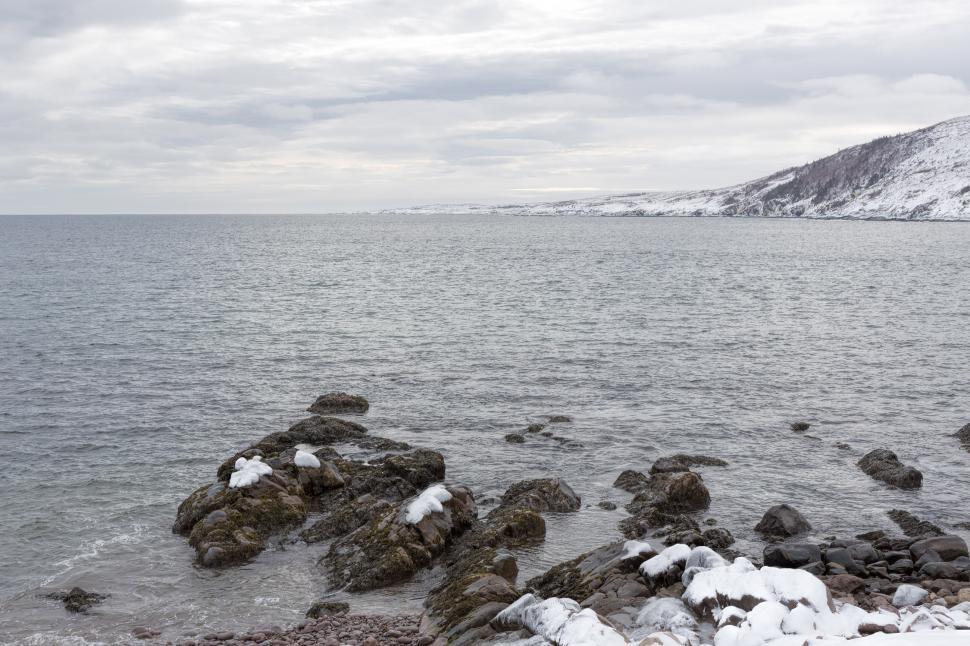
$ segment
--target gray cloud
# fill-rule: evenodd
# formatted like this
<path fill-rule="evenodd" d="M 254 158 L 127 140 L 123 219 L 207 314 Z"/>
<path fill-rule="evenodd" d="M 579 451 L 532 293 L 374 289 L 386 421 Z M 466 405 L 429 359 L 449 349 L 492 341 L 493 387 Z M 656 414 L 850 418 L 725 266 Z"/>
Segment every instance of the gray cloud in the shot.
<path fill-rule="evenodd" d="M 38 0 L 0 4 L 0 154 L 0 211 L 327 211 L 442 201 L 512 201 L 534 195 L 538 198 L 573 197 L 585 186 L 605 191 L 716 186 L 748 179 L 874 137 L 970 112 L 969 8 L 954 0 L 931 0 L 918 6 L 863 0 L 726 3 L 705 0 L 679 4 L 615 0 L 593 4 L 572 0 L 459 0 L 449 3 L 390 0 L 268 0 L 240 3 L 229 0 Z"/>

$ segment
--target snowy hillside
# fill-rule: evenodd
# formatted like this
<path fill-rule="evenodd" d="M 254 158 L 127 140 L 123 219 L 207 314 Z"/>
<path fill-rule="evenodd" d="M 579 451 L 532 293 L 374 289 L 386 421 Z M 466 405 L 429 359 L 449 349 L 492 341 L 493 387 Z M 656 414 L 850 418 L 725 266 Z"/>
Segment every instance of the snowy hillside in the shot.
<path fill-rule="evenodd" d="M 918 131 L 884 138 L 843 150 L 829 157 L 737 186 L 710 190 L 640 193 L 547 203 L 494 206 L 472 205 L 436 205 L 392 211 L 400 213 L 440 212 L 456 213 L 491 212 L 515 215 L 658 216 L 699 216 L 837 218 L 929 220 L 970 220 L 970 117 L 960 117 Z"/>

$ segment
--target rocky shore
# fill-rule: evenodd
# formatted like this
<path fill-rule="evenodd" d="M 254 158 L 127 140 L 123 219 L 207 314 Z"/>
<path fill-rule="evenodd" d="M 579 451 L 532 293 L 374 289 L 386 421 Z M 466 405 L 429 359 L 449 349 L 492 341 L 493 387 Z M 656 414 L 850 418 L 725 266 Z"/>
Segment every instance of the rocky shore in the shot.
<path fill-rule="evenodd" d="M 557 645 L 802 646 L 825 634 L 828 643 L 877 644 L 877 635 L 895 635 L 893 644 L 932 644 L 961 630 L 970 645 L 970 555 L 963 538 L 903 510 L 890 510 L 885 527 L 851 537 L 830 536 L 820 543 L 803 540 L 812 525 L 791 503 L 769 508 L 755 529 L 766 543 L 761 554 L 736 553 L 731 529 L 702 518 L 713 496 L 702 475 L 707 469 L 730 469 L 725 461 L 705 455 L 664 455 L 641 471 L 623 471 L 613 485 L 632 495 L 619 529 L 629 539 L 597 547 L 526 581 L 519 581 L 516 550 L 545 540 L 545 513 L 573 513 L 581 507 L 581 494 L 557 477 L 521 481 L 510 486 L 497 501 L 477 502 L 473 491 L 447 475 L 444 457 L 435 451 L 372 435 L 360 423 L 316 414 L 283 431 L 266 436 L 217 467 L 215 480 L 200 487 L 180 505 L 172 528 L 193 546 L 199 568 L 229 568 L 256 557 L 273 536 L 329 544 L 318 567 L 332 588 L 356 593 L 408 580 L 421 570 L 434 567 L 437 583 L 426 598 L 422 616 L 369 616 L 352 613 L 352 604 L 307 600 L 308 618 L 296 626 L 186 636 L 173 643 L 185 645 L 244 644 L 280 645 L 473 644 Z M 888 487 L 919 488 L 924 476 L 885 449 L 875 449 L 859 461 L 859 468 Z M 336 392 L 317 399 L 311 411 L 360 414 L 369 407 L 362 397 Z M 548 428 L 571 422 L 567 416 L 556 416 L 503 439 L 515 443 L 558 439 Z M 349 444 L 368 454 L 366 459 L 347 459 L 336 450 Z M 144 627 L 133 632 L 134 639 L 156 641 L 159 633 Z M 957 433 L 955 445 L 968 444 L 969 425 Z M 807 422 L 792 424 L 796 433 L 808 430 Z M 911 632 L 923 641 L 906 640 Z"/>

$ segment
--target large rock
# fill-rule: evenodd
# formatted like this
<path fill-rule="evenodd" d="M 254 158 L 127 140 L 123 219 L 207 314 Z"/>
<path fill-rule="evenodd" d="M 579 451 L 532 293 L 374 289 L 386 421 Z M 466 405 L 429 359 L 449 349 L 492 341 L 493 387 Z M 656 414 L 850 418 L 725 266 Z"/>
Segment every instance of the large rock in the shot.
<path fill-rule="evenodd" d="M 369 403 L 364 397 L 343 392 L 331 392 L 318 397 L 314 402 L 307 410 L 311 412 L 323 415 L 345 414 L 347 413 L 364 414 L 369 408 Z"/>
<path fill-rule="evenodd" d="M 650 472 L 651 474 L 689 471 L 691 467 L 698 466 L 727 466 L 728 463 L 722 459 L 700 455 L 675 454 L 677 455 L 659 458 L 651 467 Z"/>
<path fill-rule="evenodd" d="M 526 507 L 538 512 L 569 512 L 578 510 L 582 501 L 564 480 L 555 478 L 522 481 L 513 485 L 502 495 L 502 505 L 507 507 L 512 506 Z"/>
<path fill-rule="evenodd" d="M 894 452 L 886 449 L 877 449 L 868 453 L 859 460 L 858 465 L 863 471 L 873 478 L 885 482 L 894 487 L 906 489 L 918 488 L 922 486 L 923 474 L 916 469 L 902 464 Z"/>
<path fill-rule="evenodd" d="M 634 470 L 624 470 L 614 482 L 612 486 L 631 493 L 636 493 L 647 486 L 649 478 L 642 473 Z"/>
<path fill-rule="evenodd" d="M 917 561 L 928 553 L 933 552 L 938 556 L 940 561 L 952 561 L 962 556 L 964 557 L 968 556 L 968 548 L 966 543 L 961 537 L 953 535 L 947 535 L 928 538 L 916 542 L 911 545 L 910 550 L 914 561 Z"/>
<path fill-rule="evenodd" d="M 785 537 L 792 536 L 812 530 L 811 526 L 801 513 L 796 509 L 786 504 L 772 506 L 764 515 L 760 522 L 755 526 L 755 530 L 767 536 Z"/>
<path fill-rule="evenodd" d="M 63 602 L 65 609 L 74 613 L 84 613 L 94 605 L 101 603 L 108 596 L 97 593 L 86 591 L 79 587 L 74 587 L 68 591 L 64 591 L 52 593 L 45 595 L 49 598 Z"/>
<path fill-rule="evenodd" d="M 407 580 L 420 569 L 428 566 L 459 536 L 472 525 L 476 514 L 476 507 L 470 491 L 463 487 L 449 486 L 450 499 L 442 503 L 442 511 L 425 514 L 418 523 L 408 522 L 408 506 L 411 500 L 405 501 L 346 536 L 335 541 L 321 562 L 327 566 L 332 583 L 353 592 L 368 590 Z"/>
<path fill-rule="evenodd" d="M 687 472 L 659 473 L 652 475 L 645 488 L 641 489 L 627 506 L 627 511 L 636 516 L 644 515 L 651 509 L 667 514 L 677 514 L 694 512 L 708 508 L 710 503 L 710 494 L 702 479 L 697 473 Z"/>
<path fill-rule="evenodd" d="M 764 547 L 764 565 L 785 568 L 799 568 L 822 560 L 822 553 L 818 545 L 807 543 L 794 543 L 790 544 L 775 544 Z"/>
<path fill-rule="evenodd" d="M 614 592 L 622 588 L 624 584 L 639 580 L 638 567 L 647 559 L 655 555 L 655 550 L 645 543 L 633 541 L 621 542 L 603 546 L 555 566 L 543 574 L 528 580 L 527 585 L 529 590 L 543 597 L 568 597 L 581 602 L 596 593 L 604 589 Z M 645 597 L 648 591 L 643 589 Z M 608 594 L 604 591 L 604 597 Z"/>
<path fill-rule="evenodd" d="M 970 451 L 970 423 L 968 423 L 953 435 L 958 438 L 963 446 L 966 450 Z"/>
<path fill-rule="evenodd" d="M 903 531 L 907 536 L 914 537 L 918 537 L 930 535 L 935 536 L 944 535 L 942 529 L 929 521 L 922 520 L 905 510 L 893 509 L 886 513 Z"/>

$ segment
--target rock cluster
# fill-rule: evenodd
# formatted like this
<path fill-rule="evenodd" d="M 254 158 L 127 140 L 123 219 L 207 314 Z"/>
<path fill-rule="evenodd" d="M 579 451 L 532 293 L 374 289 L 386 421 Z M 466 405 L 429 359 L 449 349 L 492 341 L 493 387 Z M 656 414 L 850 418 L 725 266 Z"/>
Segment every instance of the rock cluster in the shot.
<path fill-rule="evenodd" d="M 79 587 L 75 587 L 67 591 L 60 591 L 47 594 L 47 598 L 62 602 L 66 610 L 75 613 L 84 613 L 93 606 L 98 604 L 108 597 L 105 595 L 86 591 Z"/>
<path fill-rule="evenodd" d="M 357 414 L 361 414 L 366 413 L 369 408 L 369 402 L 362 396 L 349 394 L 344 392 L 333 392 L 318 397 L 314 402 L 307 410 L 310 412 L 322 415 Z"/>
<path fill-rule="evenodd" d="M 922 486 L 923 474 L 913 467 L 903 465 L 894 452 L 886 449 L 877 449 L 868 453 L 859 460 L 858 465 L 864 472 L 873 478 L 884 482 L 894 487 L 906 489 L 918 488 Z"/>

